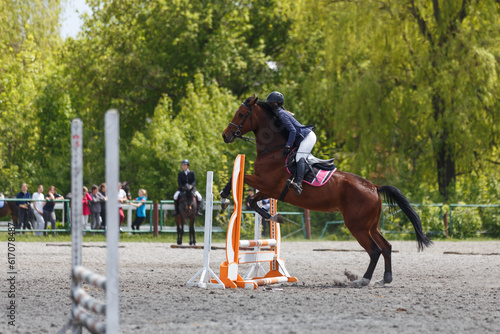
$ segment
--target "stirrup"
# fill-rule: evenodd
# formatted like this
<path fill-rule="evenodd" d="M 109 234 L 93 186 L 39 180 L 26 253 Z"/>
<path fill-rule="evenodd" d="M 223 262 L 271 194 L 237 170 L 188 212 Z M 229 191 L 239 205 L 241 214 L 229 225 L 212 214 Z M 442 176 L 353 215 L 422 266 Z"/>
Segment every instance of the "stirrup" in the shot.
<path fill-rule="evenodd" d="M 290 181 L 289 186 L 290 186 L 294 189 L 295 193 L 299 196 L 301 195 L 303 189 L 301 185 L 296 183 L 292 181 Z"/>

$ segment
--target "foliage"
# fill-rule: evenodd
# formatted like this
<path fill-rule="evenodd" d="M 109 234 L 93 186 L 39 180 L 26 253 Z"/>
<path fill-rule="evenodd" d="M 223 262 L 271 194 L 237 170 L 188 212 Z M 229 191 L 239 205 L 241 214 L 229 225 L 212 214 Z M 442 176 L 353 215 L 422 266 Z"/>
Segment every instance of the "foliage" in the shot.
<path fill-rule="evenodd" d="M 460 177 L 467 181 L 468 174 L 478 172 L 484 175 L 498 175 L 499 109 L 498 98 L 500 86 L 498 80 L 499 30 L 493 31 L 500 25 L 499 6 L 496 1 L 434 1 L 432 7 L 429 2 L 413 1 L 401 2 L 367 1 L 362 3 L 345 1 L 304 1 L 293 3 L 293 18 L 297 21 L 293 27 L 291 42 L 279 62 L 284 70 L 283 90 L 291 97 L 289 106 L 310 123 L 316 123 L 322 136 L 331 143 L 325 147 L 338 156 L 338 165 L 379 183 L 390 183 L 409 189 L 414 189 L 422 185 L 440 193 L 430 193 L 434 201 L 451 200 L 453 188 Z M 313 43 L 305 43 L 311 35 Z"/>
<path fill-rule="evenodd" d="M 52 75 L 55 65 L 54 51 L 60 46 L 59 23 L 60 1 L 54 0 L 15 0 L 5 0 L 0 3 L 0 131 L 2 135 L 0 143 L 0 191 L 13 196 L 19 191 L 22 182 L 27 182 L 31 189 L 48 179 L 40 174 L 51 175 L 51 180 L 55 181 L 52 175 L 57 175 L 57 171 L 51 163 L 57 163 L 66 158 L 60 144 L 68 138 L 59 136 L 65 134 L 63 130 L 57 131 L 48 143 L 43 132 L 51 128 L 44 128 L 43 117 L 38 98 L 48 89 L 46 80 Z M 54 120 L 63 123 L 63 128 L 69 128 L 64 119 Z M 51 92 L 53 98 L 58 99 L 55 92 Z M 61 177 L 70 175 L 67 173 Z"/>
<path fill-rule="evenodd" d="M 461 238 L 465 238 L 477 236 L 482 227 L 482 221 L 480 216 L 476 208 L 458 207 L 453 209 L 452 214 L 452 233 L 453 237 L 461 239 Z"/>
<path fill-rule="evenodd" d="M 378 184 L 394 184 L 414 203 L 422 203 L 421 215 L 425 231 L 439 235 L 444 230 L 438 209 L 425 204 L 459 202 L 497 204 L 500 197 L 500 147 L 499 59 L 500 55 L 500 4 L 494 0 L 379 1 L 297 0 L 218 1 L 160 0 L 145 1 L 87 0 L 93 13 L 85 16 L 83 29 L 77 38 L 62 41 L 59 35 L 60 0 L 4 0 L 0 4 L 0 191 L 10 195 L 17 193 L 22 182 L 27 182 L 31 191 L 39 184 L 54 184 L 60 193 L 69 193 L 70 167 L 69 137 L 71 118 L 80 117 L 84 124 L 84 185 L 100 184 L 104 179 L 104 112 L 111 108 L 119 109 L 121 120 L 121 180 L 129 180 L 134 195 L 139 188 L 147 189 L 152 200 L 170 199 L 177 187 L 176 178 L 181 159 L 189 159 L 198 179 L 198 189 L 204 196 L 205 172 L 213 169 L 216 195 L 229 178 L 236 153 L 247 155 L 246 171 L 251 173 L 256 147 L 241 141 L 225 146 L 220 136 L 241 101 L 254 93 L 263 98 L 271 90 L 281 90 L 285 95 L 287 108 L 295 112 L 300 123 L 315 124 L 318 138 L 314 154 L 322 158 L 335 156 L 340 169 L 358 174 Z M 458 211 L 457 236 L 471 235 L 473 226 L 498 236 L 498 215 L 492 211 L 482 210 L 468 216 Z M 326 221 L 343 219 L 338 214 L 311 212 L 312 234 L 320 234 Z M 394 231 L 403 230 L 408 222 L 403 218 L 396 218 Z M 294 211 L 299 209 L 280 203 L 280 210 Z M 277 62 L 274 70 L 266 64 L 270 61 Z M 220 222 L 223 226 L 228 217 L 221 216 Z"/>
<path fill-rule="evenodd" d="M 163 97 L 156 109 L 153 117 L 145 132 L 137 132 L 132 140 L 130 149 L 126 152 L 124 158 L 127 162 L 122 174 L 137 189 L 148 184 L 150 197 L 156 200 L 163 199 L 169 199 L 177 189 L 177 174 L 180 170 L 180 162 L 184 159 L 190 160 L 190 169 L 196 172 L 199 191 L 203 193 L 206 178 L 205 171 L 210 170 L 214 171 L 223 170 L 223 166 L 220 157 L 228 154 L 231 147 L 223 144 L 221 137 L 220 124 L 224 124 L 231 111 L 236 109 L 236 105 L 230 93 L 223 89 L 219 88 L 215 82 L 205 85 L 202 74 L 195 77 L 195 82 L 187 86 L 186 96 L 178 116 L 174 116 L 171 99 L 167 96 Z M 219 174 L 214 172 L 214 183 L 219 184 Z"/>

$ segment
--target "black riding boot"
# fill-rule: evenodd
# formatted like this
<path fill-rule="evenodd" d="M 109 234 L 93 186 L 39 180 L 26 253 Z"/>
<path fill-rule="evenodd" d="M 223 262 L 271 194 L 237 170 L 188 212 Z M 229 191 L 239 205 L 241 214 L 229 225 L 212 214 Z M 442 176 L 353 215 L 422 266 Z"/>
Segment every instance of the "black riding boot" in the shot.
<path fill-rule="evenodd" d="M 180 215 L 179 214 L 179 199 L 175 200 L 174 201 L 174 209 L 175 207 L 174 216 Z"/>
<path fill-rule="evenodd" d="M 297 195 L 300 195 L 303 189 L 302 187 L 302 183 L 304 176 L 306 162 L 304 158 L 301 158 L 297 163 L 297 168 L 296 172 L 297 176 L 296 177 L 295 182 L 290 182 L 290 184 L 293 188 Z"/>
<path fill-rule="evenodd" d="M 203 216 L 202 209 L 203 211 L 203 198 L 200 200 L 198 200 L 197 207 L 197 216 Z"/>

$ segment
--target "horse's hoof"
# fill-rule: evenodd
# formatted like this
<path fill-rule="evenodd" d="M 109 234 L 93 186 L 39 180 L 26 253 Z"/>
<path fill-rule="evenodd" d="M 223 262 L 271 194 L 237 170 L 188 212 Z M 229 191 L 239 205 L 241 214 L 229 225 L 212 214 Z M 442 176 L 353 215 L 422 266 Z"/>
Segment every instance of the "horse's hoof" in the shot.
<path fill-rule="evenodd" d="M 358 288 L 360 288 L 366 286 L 370 283 L 370 280 L 366 278 L 362 278 L 358 280 L 356 280 L 351 282 L 351 287 Z"/>
<path fill-rule="evenodd" d="M 392 280 L 392 273 L 390 272 L 386 272 L 384 275 L 384 280 L 383 278 L 384 283 L 388 284 L 392 282 L 393 278 Z"/>
<path fill-rule="evenodd" d="M 383 278 L 382 280 L 380 280 L 376 282 L 375 282 L 374 286 L 377 287 L 383 287 L 385 286 L 385 282 Z"/>
<path fill-rule="evenodd" d="M 282 216 L 278 213 L 279 214 L 275 214 L 269 218 L 269 221 L 275 222 L 280 224 L 284 222 L 283 221 Z"/>
<path fill-rule="evenodd" d="M 227 198 L 221 198 L 221 211 L 223 211 L 229 206 L 230 202 Z"/>

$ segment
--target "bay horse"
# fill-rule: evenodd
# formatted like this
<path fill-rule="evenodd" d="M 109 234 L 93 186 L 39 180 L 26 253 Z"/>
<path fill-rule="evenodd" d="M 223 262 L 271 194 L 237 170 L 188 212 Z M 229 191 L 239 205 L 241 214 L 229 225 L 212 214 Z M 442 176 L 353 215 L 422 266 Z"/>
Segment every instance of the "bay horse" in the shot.
<path fill-rule="evenodd" d="M 380 256 L 384 256 L 385 268 L 383 279 L 375 283 L 378 287 L 392 282 L 391 245 L 382 235 L 379 230 L 379 225 L 382 209 L 382 202 L 381 195 L 385 195 L 386 201 L 392 206 L 398 205 L 414 226 L 419 252 L 433 243 L 424 235 L 420 219 L 405 197 L 395 186 L 378 186 L 357 175 L 337 170 L 332 175 L 328 182 L 320 187 L 314 187 L 304 182 L 302 195 L 298 195 L 293 191 L 289 191 L 282 200 L 295 206 L 321 212 L 340 212 L 343 216 L 345 225 L 356 239 L 369 255 L 370 259 L 369 266 L 362 278 L 351 283 L 355 287 L 367 286 L 370 282 Z M 276 219 L 258 207 L 256 202 L 266 198 L 278 198 L 287 185 L 287 180 L 290 176 L 285 168 L 285 158 L 282 153 L 288 138 L 288 133 L 275 114 L 270 104 L 260 101 L 253 95 L 245 100 L 237 110 L 232 120 L 223 132 L 222 136 L 225 143 L 231 143 L 237 138 L 249 141 L 249 138 L 242 137 L 245 133 L 254 132 L 257 155 L 254 165 L 254 175 L 244 175 L 244 183 L 260 191 L 252 198 L 251 207 L 266 219 Z M 231 190 L 231 179 L 221 193 L 221 201 L 225 206 L 229 202 L 227 198 Z"/>
<path fill-rule="evenodd" d="M 17 229 L 18 213 L 18 207 L 15 201 L 4 201 L 4 204 L 2 208 L 0 208 L 0 217 L 2 217 L 6 216 L 10 214 L 13 222 Z M 2 200 L 1 198 L 0 201 Z"/>
<path fill-rule="evenodd" d="M 194 187 L 190 185 L 184 187 L 179 198 L 179 213 L 176 217 L 177 235 L 177 244 L 180 245 L 182 244 L 182 239 L 184 231 L 184 225 L 186 220 L 189 219 L 189 245 L 196 245 L 195 234 L 195 229 L 194 225 L 197 211 L 197 203 L 194 191 Z"/>

